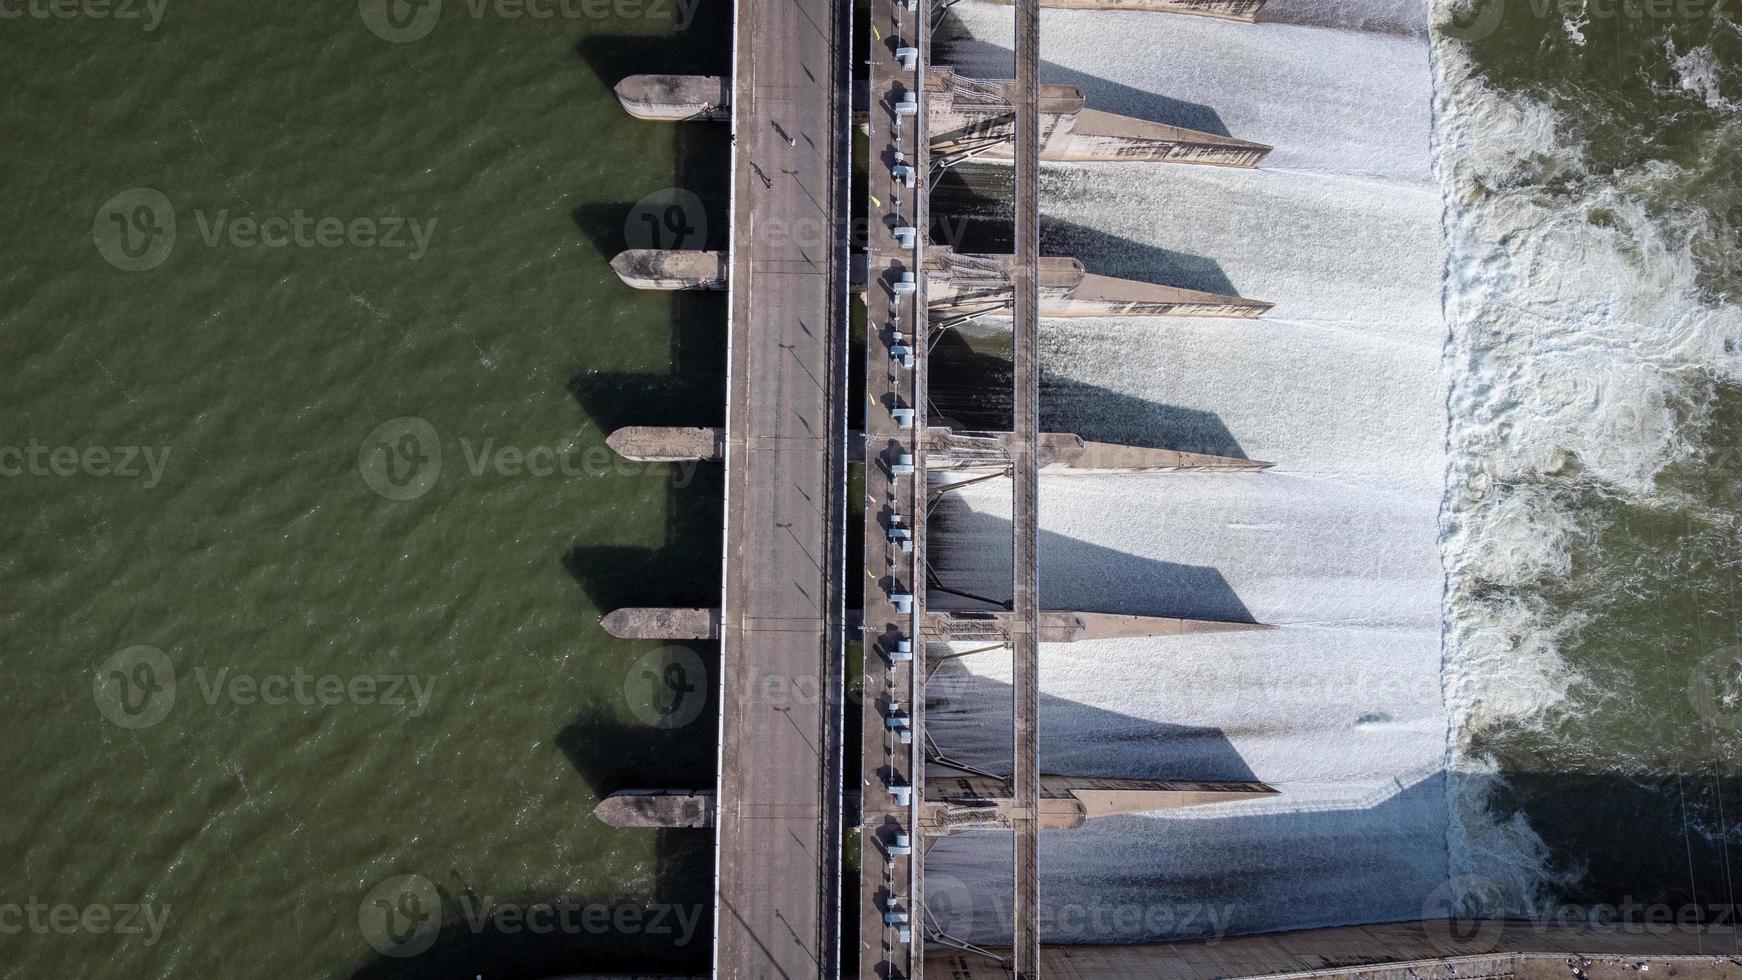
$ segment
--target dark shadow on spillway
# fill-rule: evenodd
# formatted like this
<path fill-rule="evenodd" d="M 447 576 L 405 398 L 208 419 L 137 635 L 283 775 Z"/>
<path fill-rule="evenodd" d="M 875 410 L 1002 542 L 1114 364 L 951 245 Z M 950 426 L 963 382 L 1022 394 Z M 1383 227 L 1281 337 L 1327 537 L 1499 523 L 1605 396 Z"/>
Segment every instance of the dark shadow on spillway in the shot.
<path fill-rule="evenodd" d="M 1625 933 L 1620 920 L 1673 937 L 1686 953 L 1732 954 L 1730 939 L 1701 938 L 1692 928 L 1672 926 L 1671 917 L 1727 926 L 1736 922 L 1732 854 L 1726 859 L 1724 834 L 1700 820 L 1742 806 L 1742 778 L 1668 770 L 1587 775 L 1564 773 L 1502 773 L 1508 785 L 1488 802 L 1494 821 L 1504 825 L 1518 811 L 1521 794 L 1564 813 L 1525 804 L 1522 813 L 1551 849 L 1551 870 L 1574 874 L 1570 885 L 1546 888 L 1533 907 L 1502 907 L 1494 894 L 1452 908 L 1444 853 L 1446 773 L 1437 772 L 1379 787 L 1367 798 L 1290 809 L 1287 786 L 1271 812 L 1218 817 L 1207 807 L 1186 821 L 1114 815 L 1080 830 L 1042 833 L 1040 901 L 1047 942 L 1108 943 L 1163 942 L 1381 922 L 1411 922 L 1449 915 L 1522 921 L 1527 935 L 1535 927 L 1586 929 L 1608 941 Z M 1009 915 L 967 906 L 964 897 L 1008 894 L 1008 843 L 965 836 L 941 841 L 928 855 L 927 872 L 958 891 L 953 904 L 932 909 L 962 937 L 993 944 L 1009 940 Z M 1049 724 L 1049 709 L 1070 711 L 1042 703 L 1041 767 L 1109 768 L 1109 760 L 1074 756 L 1049 762 L 1048 753 L 1070 753 L 1067 741 L 1077 734 Z M 928 727 L 947 752 L 967 756 L 974 726 L 993 728 L 977 716 L 950 724 L 947 706 L 929 708 Z M 1467 928 L 1461 935 L 1434 934 L 1443 955 L 1492 953 L 1492 934 Z M 1068 914 L 1073 903 L 1154 911 L 1126 922 Z M 991 682 L 972 696 L 1009 700 L 1008 688 Z M 1201 914 L 1207 908 L 1225 916 L 1223 933 Z M 1591 926 L 1582 921 L 1587 913 L 1609 917 Z M 1191 740 L 1171 745 L 1193 750 Z"/>
<path fill-rule="evenodd" d="M 1116 277 L 1238 296 L 1239 292 L 1219 263 L 1213 258 L 1167 249 L 1098 231 L 1065 220 L 1043 217 L 1041 223 L 1042 254 L 1076 257 L 1083 262 L 1088 272 Z"/>
<path fill-rule="evenodd" d="M 1039 66 L 1039 81 L 1043 84 L 1072 84 L 1083 90 L 1086 107 L 1223 136 L 1232 136 L 1214 107 L 1146 91 L 1043 60 Z M 1010 78 L 1013 71 L 1013 54 L 1008 45 L 974 38 L 956 14 L 950 12 L 945 14 L 933 35 L 933 63 L 951 66 L 964 75 L 979 78 Z"/>
<path fill-rule="evenodd" d="M 1235 436 L 1215 412 L 1143 399 L 1048 371 L 1043 357 L 1041 385 L 1041 426 L 1043 431 L 1072 432 L 1088 440 L 1248 459 Z M 936 338 L 931 349 L 930 395 L 934 406 L 933 425 L 950 424 L 963 429 L 1008 430 L 1011 413 L 1012 380 L 1007 337 L 976 337 L 972 344 L 952 330 Z"/>
<path fill-rule="evenodd" d="M 1040 221 L 1041 255 L 1077 258 L 1089 273 L 1238 296 L 1242 294 L 1214 258 L 1164 248 L 1092 229 L 1043 212 Z M 970 253 L 1009 254 L 1013 245 L 1008 169 L 989 165 L 966 165 L 953 168 L 938 178 L 931 195 L 931 241 Z"/>
<path fill-rule="evenodd" d="M 1039 549 L 1043 608 L 1251 623 L 1257 622 L 1220 571 L 1212 567 L 1144 558 L 1040 528 Z M 1009 519 L 972 512 L 953 495 L 943 495 L 931 509 L 929 518 L 930 564 L 939 584 L 999 602 L 1009 602 L 1010 581 L 1008 544 L 1012 533 Z M 933 591 L 932 606 L 956 605 L 966 608 L 986 608 L 970 602 L 944 602 L 951 596 Z M 1001 542 L 1002 548 L 976 546 L 980 542 Z"/>
<path fill-rule="evenodd" d="M 1259 780 L 1219 728 L 1156 722 L 1042 693 L 1040 702 L 1039 759 L 1041 772 L 1052 775 L 1145 779 Z M 1007 774 L 1010 747 L 1009 712 L 1012 699 L 1010 684 L 970 672 L 961 660 L 945 660 L 928 681 L 926 715 L 928 729 L 946 755 L 985 766 L 993 772 Z"/>

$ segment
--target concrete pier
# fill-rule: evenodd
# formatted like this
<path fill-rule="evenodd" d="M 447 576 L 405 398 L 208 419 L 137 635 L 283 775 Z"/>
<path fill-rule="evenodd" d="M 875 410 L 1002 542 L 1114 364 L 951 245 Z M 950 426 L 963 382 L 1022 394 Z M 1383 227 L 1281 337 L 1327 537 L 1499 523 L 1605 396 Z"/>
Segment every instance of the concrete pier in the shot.
<path fill-rule="evenodd" d="M 635 288 L 651 290 L 699 290 L 720 291 L 728 288 L 729 265 L 725 252 L 700 250 L 632 249 L 619 254 L 612 259 L 612 268 L 623 282 Z"/>
<path fill-rule="evenodd" d="M 1081 88 L 1067 84 L 1037 85 L 1041 161 L 1051 162 L 1135 161 L 1196 164 L 1249 168 L 1257 166 L 1270 151 L 1270 146 L 1232 137 L 1087 108 Z M 930 148 L 938 157 L 983 156 L 989 159 L 1011 159 L 1015 117 L 1011 94 L 1013 83 L 970 79 L 946 67 L 928 67 L 923 80 Z M 617 85 L 617 93 L 626 110 L 640 118 L 665 121 L 726 120 L 732 115 L 729 100 L 722 101 L 721 86 L 729 81 L 714 76 L 636 75 Z M 1143 4 L 1175 2 L 1179 0 L 1083 0 L 1079 3 L 1061 2 L 1058 6 L 1109 4 L 1116 9 L 1161 9 Z M 1233 0 L 1183 12 L 1213 14 L 1211 7 L 1231 8 L 1243 5 Z M 868 104 L 869 96 L 861 93 L 855 104 Z"/>
<path fill-rule="evenodd" d="M 1093 317 L 1188 316 L 1257 318 L 1269 311 L 1274 304 L 1233 296 L 1087 273 L 1079 260 L 1068 257 L 1041 257 L 1037 264 L 1040 316 L 1058 318 Z M 954 316 L 1009 315 L 1012 309 L 1009 276 L 1010 256 L 965 254 L 936 248 L 927 254 L 927 272 L 935 286 L 928 297 L 933 315 L 944 319 Z"/>
<path fill-rule="evenodd" d="M 693 790 L 635 789 L 615 792 L 600 802 L 593 811 L 593 815 L 609 826 L 624 828 L 710 828 L 715 824 L 715 792 L 711 789 Z"/>
<path fill-rule="evenodd" d="M 1069 257 L 1041 257 L 1038 263 L 1041 316 L 1054 318 L 1180 316 L 1255 318 L 1267 313 L 1274 304 L 1245 298 L 1087 273 L 1080 261 Z M 928 303 L 931 314 L 937 318 L 1007 316 L 1011 313 L 1009 255 L 957 253 L 944 247 L 927 251 Z M 612 266 L 621 280 L 634 288 L 654 290 L 726 290 L 729 264 L 724 253 L 716 251 L 643 249 L 626 251 L 613 259 Z M 861 294 L 867 288 L 863 269 L 856 269 L 852 287 Z"/>
<path fill-rule="evenodd" d="M 1046 475 L 1096 475 L 1149 473 L 1254 474 L 1274 466 L 1272 462 L 1089 441 L 1070 433 L 1041 433 L 1036 441 L 1039 467 Z M 644 462 L 719 462 L 723 457 L 723 429 L 633 426 L 615 430 L 607 439 L 608 446 L 627 459 Z M 987 432 L 959 432 L 941 427 L 926 428 L 923 444 L 934 470 L 960 474 L 994 473 L 1010 466 L 1009 433 Z M 865 433 L 848 433 L 850 461 L 865 461 Z"/>
<path fill-rule="evenodd" d="M 1244 168 L 1256 167 L 1271 150 L 1270 146 L 1226 136 L 1086 108 L 1084 92 L 1073 84 L 1037 84 L 1039 159 L 1046 162 L 1087 162 L 1105 160 L 1203 164 Z M 1012 159 L 1013 151 L 1015 82 L 998 82 L 967 78 L 946 67 L 932 67 L 925 80 L 931 148 L 940 157 L 980 156 L 991 159 Z"/>
<path fill-rule="evenodd" d="M 1259 781 L 1209 781 L 1149 780 L 1043 775 L 1038 777 L 1039 830 L 1066 830 L 1080 828 L 1090 819 L 1263 798 L 1278 795 L 1275 789 Z M 927 803 L 919 830 L 930 837 L 1001 826 L 1009 830 L 1015 804 L 1008 781 L 981 775 L 940 776 L 933 773 L 926 782 Z"/>
<path fill-rule="evenodd" d="M 656 121 L 727 121 L 731 119 L 732 81 L 730 77 L 663 74 L 639 74 L 626 77 L 613 88 L 626 111 L 637 118 Z"/>
<path fill-rule="evenodd" d="M 1265 624 L 1061 610 L 1041 611 L 1038 626 L 1041 643 L 1074 643 L 1105 639 L 1176 636 L 1269 629 L 1275 628 Z M 703 641 L 719 639 L 721 617 L 719 609 L 660 607 L 625 607 L 601 616 L 601 626 L 618 639 L 676 641 Z M 948 642 L 1003 642 L 1009 635 L 1009 612 L 997 611 L 928 609 L 921 621 L 921 631 L 927 641 Z M 846 610 L 845 621 L 848 632 L 856 632 L 864 623 L 862 610 Z"/>

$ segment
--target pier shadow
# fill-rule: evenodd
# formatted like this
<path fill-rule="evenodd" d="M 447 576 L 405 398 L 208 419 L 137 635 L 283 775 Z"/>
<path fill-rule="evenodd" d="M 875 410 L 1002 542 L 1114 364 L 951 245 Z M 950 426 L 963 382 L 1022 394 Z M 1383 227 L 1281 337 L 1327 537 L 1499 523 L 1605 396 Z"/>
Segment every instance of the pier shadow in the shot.
<path fill-rule="evenodd" d="M 672 243 L 687 250 L 726 250 L 729 242 L 729 146 L 726 127 L 716 124 L 643 122 L 646 126 L 667 126 L 672 132 L 672 143 L 677 163 L 673 186 L 693 192 L 702 201 L 705 235 L 695 240 Z M 629 247 L 649 247 L 655 243 L 643 239 L 631 244 L 625 230 L 635 213 L 636 201 L 610 202 L 581 202 L 570 214 L 577 229 L 606 263 Z M 632 288 L 617 280 L 613 272 L 611 279 L 622 288 Z"/>
<path fill-rule="evenodd" d="M 1042 693 L 1039 700 L 1039 770 L 1046 775 L 1140 779 L 1218 780 L 1260 780 L 1220 728 L 1158 722 Z M 1009 683 L 970 672 L 960 658 L 942 662 L 927 683 L 926 724 L 947 757 L 1008 776 L 1010 744 L 1009 711 L 1013 693 Z M 930 776 L 949 776 L 956 771 L 936 764 L 927 770 Z"/>
<path fill-rule="evenodd" d="M 1223 574 L 1213 567 L 1145 558 L 1043 529 L 1038 533 L 1042 608 L 1249 623 L 1257 622 Z M 929 562 L 939 585 L 1007 605 L 1010 598 L 1010 562 L 1007 548 L 946 547 L 940 541 L 952 534 L 976 541 L 1010 542 L 1012 531 L 1009 519 L 972 512 L 949 494 L 932 506 L 928 522 Z M 985 608 L 939 592 L 933 585 L 934 607 Z"/>
<path fill-rule="evenodd" d="M 718 605 L 721 571 L 719 558 L 723 526 L 724 472 L 719 464 L 698 463 L 690 485 L 680 488 L 671 481 L 666 482 L 666 540 L 657 547 L 575 544 L 562 557 L 562 565 L 584 592 L 588 602 L 602 613 L 626 606 L 713 607 Z"/>
<path fill-rule="evenodd" d="M 1089 228 L 1045 212 L 1045 199 L 1040 220 L 1040 255 L 1078 258 L 1089 273 L 1235 296 L 1242 295 L 1215 258 L 1165 248 Z M 1008 169 L 989 165 L 969 165 L 952 168 L 936 180 L 931 199 L 931 241 L 964 252 L 1010 255 L 1014 245 Z"/>
<path fill-rule="evenodd" d="M 1080 259 L 1089 273 L 1235 296 L 1241 295 L 1218 262 L 1212 258 L 1159 247 L 1088 228 L 1072 222 L 1043 215 L 1040 224 L 1041 254 L 1069 256 Z"/>
<path fill-rule="evenodd" d="M 1043 84 L 1071 84 L 1079 88 L 1085 95 L 1085 107 L 1223 136 L 1232 136 L 1214 107 L 1139 89 L 1042 59 L 1039 68 L 1039 82 Z M 946 12 L 933 36 L 932 63 L 952 67 L 965 76 L 992 79 L 1009 79 L 1013 74 L 1014 55 L 1009 47 L 993 41 L 974 38 L 956 14 Z"/>
<path fill-rule="evenodd" d="M 588 34 L 575 44 L 575 53 L 609 89 L 625 77 L 636 74 L 680 74 L 726 76 L 732 71 L 732 45 L 719 43 L 721 38 L 731 38 L 733 4 L 727 0 L 699 0 L 693 7 L 693 19 L 687 29 L 648 34 Z M 724 141 L 725 127 L 714 123 L 713 127 Z"/>
<path fill-rule="evenodd" d="M 1078 379 L 1062 377 L 1048 370 L 1042 357 L 1040 413 L 1041 429 L 1048 432 L 1073 432 L 1088 440 L 1240 458 L 1249 458 L 1234 435 L 1216 412 L 1144 399 Z M 967 429 L 1008 430 L 1012 414 L 1013 379 L 1008 337 L 975 337 L 973 344 L 953 330 L 934 339 L 929 351 L 931 365 L 929 391 L 933 406 L 932 424 Z"/>
<path fill-rule="evenodd" d="M 709 830 L 601 829 L 605 834 L 650 835 L 653 840 L 652 886 L 609 894 L 577 894 L 561 886 L 574 872 L 558 872 L 549 885 L 506 892 L 476 888 L 456 870 L 433 882 L 440 896 L 439 933 L 428 950 L 404 958 L 371 952 L 348 976 L 349 980 L 448 980 L 481 976 L 506 980 L 532 980 L 571 975 L 706 975 L 711 957 L 711 888 L 713 836 Z M 692 724 L 667 731 L 620 721 L 595 712 L 579 712 L 555 737 L 565 757 L 599 799 L 619 788 L 713 786 L 713 705 L 709 706 Z M 546 932 L 529 929 L 530 921 L 514 913 L 541 907 L 575 910 Z M 490 910 L 507 909 L 510 917 L 496 920 Z M 593 821 L 592 815 L 577 810 L 575 821 Z"/>

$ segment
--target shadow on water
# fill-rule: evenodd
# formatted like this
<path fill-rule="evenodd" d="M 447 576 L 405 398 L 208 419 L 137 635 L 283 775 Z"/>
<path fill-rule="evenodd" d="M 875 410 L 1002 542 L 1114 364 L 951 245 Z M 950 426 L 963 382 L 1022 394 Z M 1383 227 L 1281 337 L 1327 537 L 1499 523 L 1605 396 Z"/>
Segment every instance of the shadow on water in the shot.
<path fill-rule="evenodd" d="M 1215 109 L 1209 106 L 1146 91 L 1043 60 L 1039 67 L 1039 81 L 1044 84 L 1071 84 L 1079 88 L 1085 95 L 1085 107 L 1223 136 L 1232 135 Z M 985 78 L 1010 78 L 1013 71 L 1013 55 L 1007 44 L 975 39 L 955 13 L 946 13 L 933 36 L 933 63 L 953 67 L 965 76 Z"/>
<path fill-rule="evenodd" d="M 1151 401 L 1076 379 L 1061 377 L 1047 370 L 1042 360 L 1040 423 L 1044 432 L 1073 432 L 1088 440 L 1240 458 L 1248 458 L 1237 439 L 1215 412 Z M 1013 370 L 1007 356 L 978 349 L 996 344 L 1007 351 L 1008 337 L 976 338 L 974 345 L 952 331 L 935 339 L 930 352 L 932 366 L 929 392 L 934 408 L 933 423 L 967 429 L 1005 430 L 1010 426 Z"/>
<path fill-rule="evenodd" d="M 432 946 L 408 958 L 374 954 L 349 975 L 349 980 L 448 980 L 481 976 L 498 980 L 528 980 L 585 974 L 705 976 L 711 956 L 711 893 L 713 838 L 708 830 L 609 830 L 616 835 L 653 835 L 652 884 L 613 894 L 579 895 L 556 888 L 484 895 L 454 873 L 435 884 L 441 900 L 440 929 Z M 686 727 L 663 730 L 580 712 L 555 737 L 566 758 L 599 799 L 620 788 L 712 785 L 712 704 Z M 576 812 L 575 821 L 593 821 L 591 814 Z"/>
<path fill-rule="evenodd" d="M 650 372 L 574 370 L 567 388 L 594 428 L 605 434 L 627 425 L 709 426 L 724 423 L 726 293 L 647 291 L 636 297 L 637 304 L 666 304 L 671 314 L 669 359 L 664 369 Z M 655 548 L 578 544 L 563 555 L 563 565 L 601 612 L 627 605 L 711 605 L 718 601 L 722 484 L 720 467 L 702 464 L 685 487 L 667 481 L 667 534 L 665 543 Z M 675 36 L 587 36 L 576 45 L 577 54 L 608 87 L 630 74 L 649 72 L 726 74 L 731 50 L 707 41 L 712 30 L 729 30 L 730 4 L 702 3 L 690 29 Z M 695 248 L 725 249 L 728 233 L 729 146 L 726 127 L 715 123 L 642 123 L 669 130 L 675 158 L 674 186 L 694 192 L 706 208 L 706 236 Z M 636 202 L 583 202 L 572 214 L 581 233 L 606 260 L 629 247 L 626 228 Z M 629 291 L 607 268 L 600 289 Z"/>
<path fill-rule="evenodd" d="M 1040 223 L 1041 255 L 1078 258 L 1089 273 L 1237 296 L 1241 295 L 1218 261 L 1210 257 L 1170 250 L 1090 228 L 1042 212 Z M 969 165 L 952 168 L 936 180 L 931 196 L 931 240 L 964 252 L 1010 254 L 1013 241 L 1008 169 Z"/>
<path fill-rule="evenodd" d="M 690 484 L 679 489 L 674 482 L 667 484 L 667 539 L 657 547 L 576 544 L 563 555 L 562 565 L 585 593 L 592 606 L 604 613 L 625 606 L 712 607 L 718 605 L 721 573 L 719 557 L 723 524 L 724 473 L 721 466 L 706 463 L 696 466 Z"/>
<path fill-rule="evenodd" d="M 690 898 L 671 900 L 539 892 L 482 896 L 456 880 L 436 883 L 442 902 L 442 923 L 434 943 L 424 951 L 404 958 L 375 953 L 348 975 L 349 980 L 465 980 L 481 976 L 493 980 L 535 980 L 578 975 L 706 975 L 711 956 L 711 917 L 705 891 L 695 891 Z M 535 909 L 540 922 L 560 923 L 549 931 L 533 932 L 519 914 Z M 500 910 L 503 919 L 491 917 L 492 910 Z"/>
<path fill-rule="evenodd" d="M 1140 557 L 1043 529 L 1038 534 L 1043 608 L 1251 623 L 1257 622 L 1222 573 L 1215 568 Z M 930 511 L 931 565 L 935 575 L 931 603 L 936 607 L 984 608 L 976 603 L 956 601 L 946 589 L 955 589 L 1003 604 L 1009 602 L 1008 545 L 1012 531 L 1009 519 L 970 512 L 957 496 L 945 494 Z M 974 543 L 993 540 L 1006 544 L 1005 550 L 976 547 Z M 979 584 L 994 581 L 1000 588 Z M 953 538 L 956 546 L 944 545 Z"/>
<path fill-rule="evenodd" d="M 682 248 L 725 250 L 728 242 L 729 145 L 724 125 L 697 122 L 683 123 L 645 122 L 645 126 L 663 126 L 670 129 L 677 164 L 674 187 L 693 192 L 700 200 L 704 209 L 706 234 L 703 240 L 682 243 Z M 606 263 L 629 246 L 626 225 L 634 217 L 635 201 L 616 202 L 583 202 L 574 209 L 571 216 L 576 226 Z"/>
<path fill-rule="evenodd" d="M 701 0 L 693 5 L 693 19 L 685 29 L 647 35 L 590 34 L 576 43 L 575 52 L 607 86 L 613 86 L 625 76 L 647 73 L 727 76 L 731 71 L 732 46 L 729 42 L 732 30 L 733 4 L 727 0 Z M 674 11 L 683 5 L 669 4 Z"/>

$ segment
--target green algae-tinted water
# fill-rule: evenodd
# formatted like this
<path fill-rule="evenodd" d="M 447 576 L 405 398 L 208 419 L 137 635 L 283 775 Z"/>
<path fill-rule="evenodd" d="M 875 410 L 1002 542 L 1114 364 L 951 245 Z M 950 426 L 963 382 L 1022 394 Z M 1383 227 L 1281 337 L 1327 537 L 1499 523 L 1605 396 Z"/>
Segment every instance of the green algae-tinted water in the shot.
<path fill-rule="evenodd" d="M 1738 339 L 1724 339 L 1725 365 L 1663 361 L 1657 366 L 1677 381 L 1678 454 L 1645 492 L 1605 485 L 1575 460 L 1512 489 L 1538 494 L 1577 519 L 1565 573 L 1509 589 L 1497 583 L 1487 600 L 1497 606 L 1522 599 L 1541 612 L 1538 627 L 1563 637 L 1558 656 L 1574 679 L 1566 699 L 1542 718 L 1480 732 L 1475 742 L 1507 779 L 1492 801 L 1499 815 L 1520 814 L 1547 847 L 1548 900 L 1614 907 L 1625 902 L 1699 907 L 1700 915 L 1733 922 L 1742 852 L 1731 844 L 1742 820 L 1742 636 L 1737 625 L 1742 610 L 1737 433 L 1742 423 L 1742 390 L 1733 381 Z M 1736 82 L 1742 65 L 1742 34 L 1723 4 L 1483 2 L 1474 5 L 1471 51 L 1483 82 L 1511 99 L 1544 104 L 1554 113 L 1558 141 L 1578 149 L 1578 161 L 1537 159 L 1506 178 L 1546 207 L 1578 211 L 1595 228 L 1621 228 L 1617 215 L 1581 203 L 1613 188 L 1623 203 L 1639 205 L 1669 250 L 1686 249 L 1694 259 L 1700 299 L 1712 305 L 1733 307 L 1742 287 L 1742 189 L 1734 170 L 1742 113 Z"/>
<path fill-rule="evenodd" d="M 622 786 L 706 781 L 713 767 L 713 705 L 671 728 L 671 695 L 646 680 L 680 655 L 604 636 L 597 614 L 620 603 L 705 602 L 718 588 L 719 474 L 662 467 L 612 471 L 602 440 L 617 424 L 720 422 L 723 303 L 631 292 L 608 269 L 634 202 L 669 186 L 700 192 L 715 244 L 724 231 L 724 134 L 630 120 L 608 88 L 631 70 L 723 71 L 729 49 L 726 5 L 710 0 L 683 26 L 675 9 L 572 7 L 549 18 L 449 1 L 427 36 L 395 44 L 370 31 L 357 5 L 170 1 L 158 21 L 25 16 L 0 22 L 0 151 L 7 232 L 0 240 L 0 686 L 0 774 L 7 816 L 0 828 L 0 974 L 23 977 L 535 976 L 647 966 L 691 970 L 708 961 L 708 837 L 605 829 L 588 814 L 601 794 Z M 473 925 L 482 907 L 604 906 L 535 934 L 516 919 Z"/>

